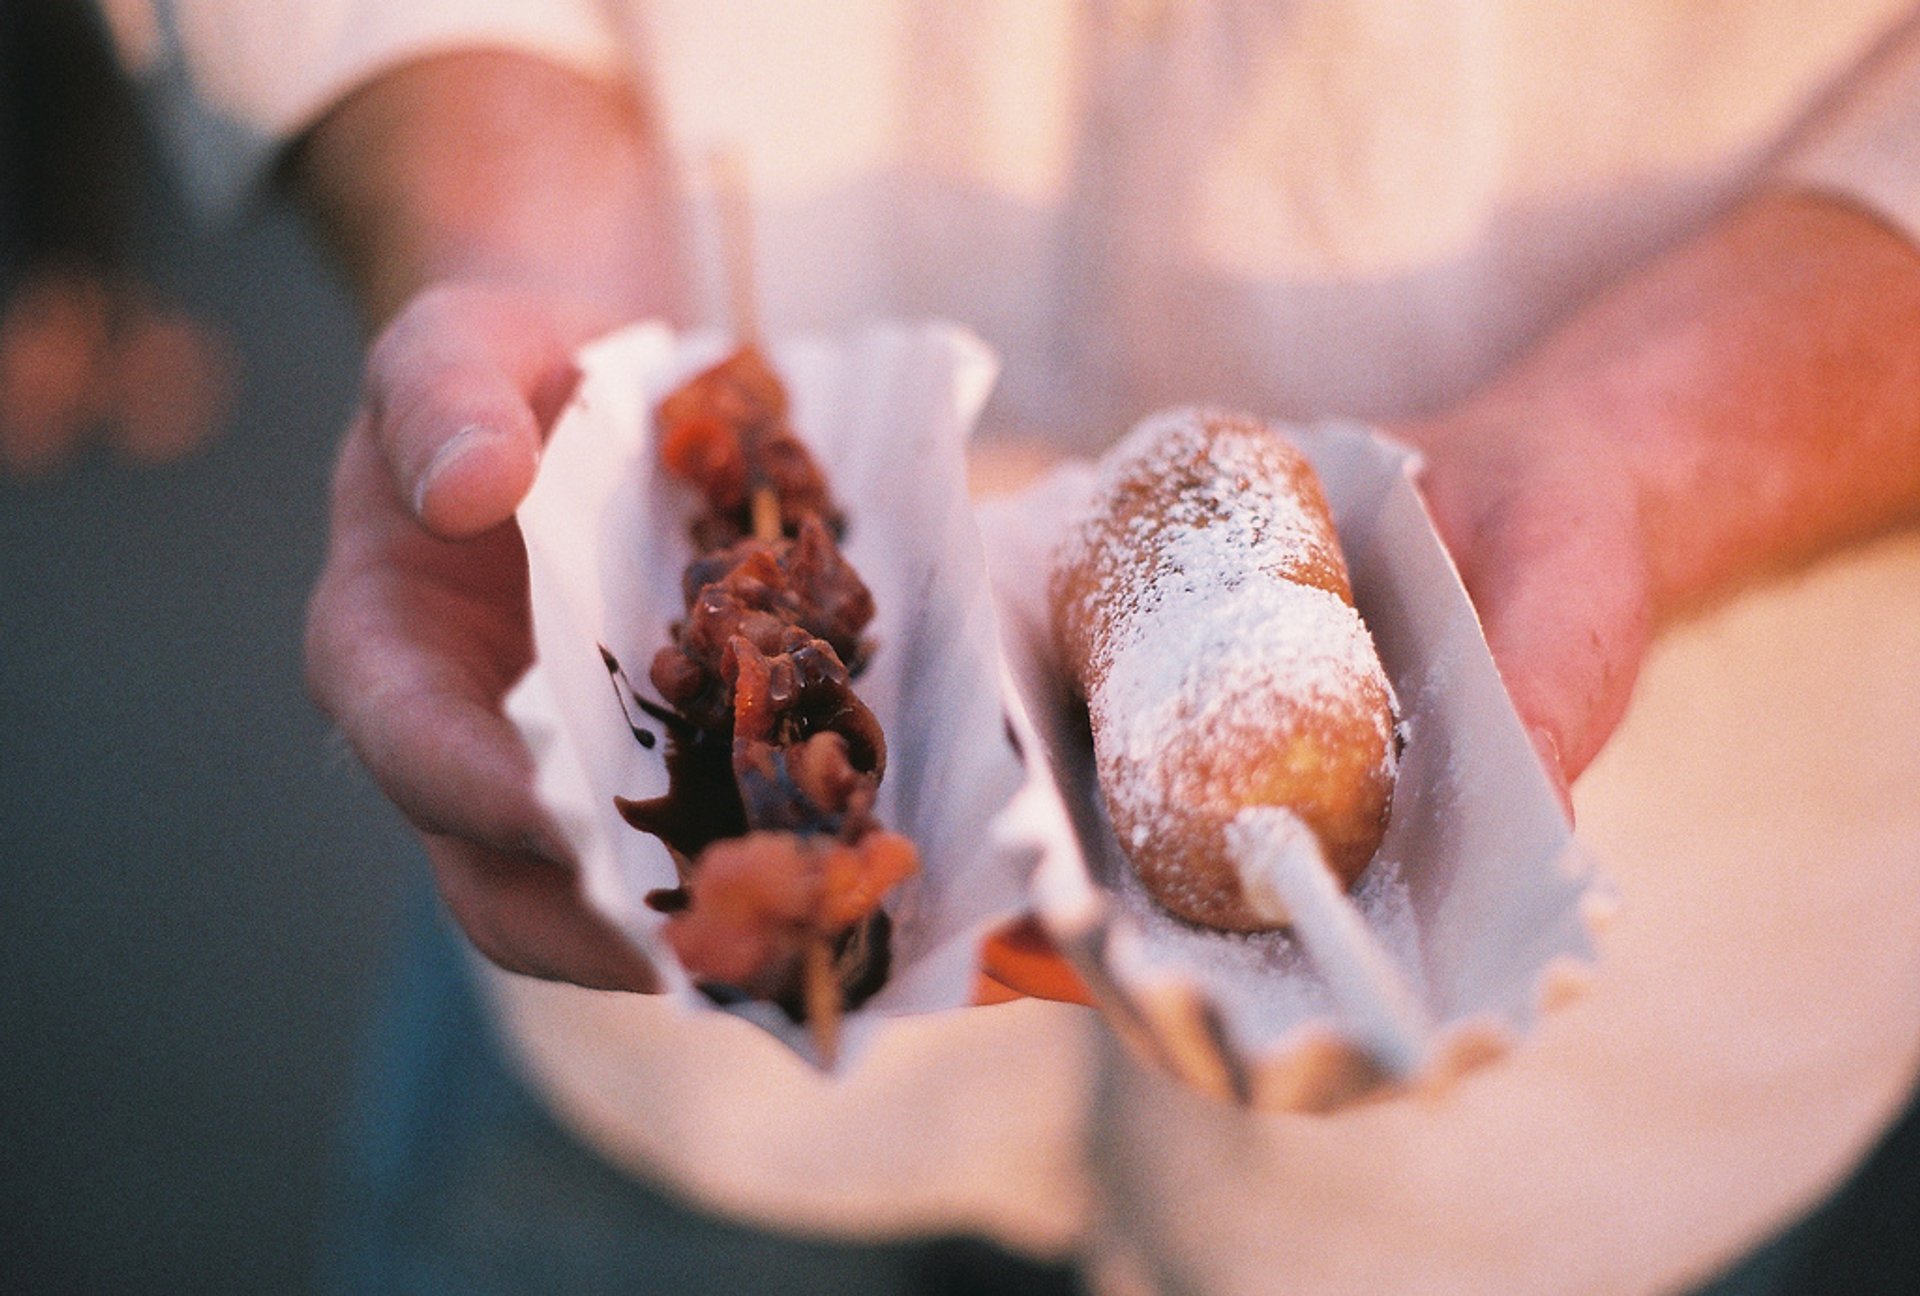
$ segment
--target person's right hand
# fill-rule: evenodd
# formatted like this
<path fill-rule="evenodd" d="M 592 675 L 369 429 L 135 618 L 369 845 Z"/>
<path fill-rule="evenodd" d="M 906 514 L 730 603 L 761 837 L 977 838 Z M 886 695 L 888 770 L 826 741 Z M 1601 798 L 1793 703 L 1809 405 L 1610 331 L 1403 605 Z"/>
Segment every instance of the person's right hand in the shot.
<path fill-rule="evenodd" d="M 501 710 L 502 697 L 531 661 L 525 557 L 513 510 L 530 487 L 546 434 L 576 379 L 571 357 L 579 344 L 616 322 L 604 308 L 529 291 L 455 284 L 429 289 L 400 311 L 371 349 L 363 401 L 343 444 L 334 482 L 330 549 L 310 606 L 306 642 L 309 687 L 386 793 L 420 831 L 442 898 L 480 952 L 507 970 L 599 988 L 647 991 L 658 988 L 649 963 L 585 904 L 568 851 L 534 795 L 532 758 Z"/>
<path fill-rule="evenodd" d="M 532 483 L 546 435 L 575 381 L 572 356 L 588 338 L 631 319 L 674 315 L 668 187 L 632 88 L 526 55 L 475 48 L 391 68 L 338 102 L 290 152 L 288 176 L 340 256 L 373 333 L 360 408 L 345 435 L 333 485 L 329 552 L 310 604 L 306 651 L 309 687 L 387 794 L 421 833 L 444 904 L 481 953 L 508 970 L 600 988 L 654 990 L 653 968 L 584 902 L 574 861 L 535 795 L 532 759 L 500 704 L 532 657 L 525 556 L 513 513 Z"/>

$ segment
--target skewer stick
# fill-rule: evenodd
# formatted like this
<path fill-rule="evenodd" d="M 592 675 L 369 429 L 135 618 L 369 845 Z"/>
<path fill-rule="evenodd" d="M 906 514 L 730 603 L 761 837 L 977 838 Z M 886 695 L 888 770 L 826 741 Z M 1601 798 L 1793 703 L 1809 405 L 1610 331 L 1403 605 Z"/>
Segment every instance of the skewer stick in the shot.
<path fill-rule="evenodd" d="M 1339 1007 L 1358 1025 L 1362 1044 L 1381 1068 L 1398 1079 L 1417 1073 L 1428 1052 L 1431 1032 L 1426 1013 L 1388 955 L 1337 882 L 1311 829 L 1291 811 L 1279 807 L 1244 809 L 1227 828 L 1227 840 L 1248 904 L 1266 920 L 1288 923 L 1325 980 Z"/>
<path fill-rule="evenodd" d="M 718 219 L 724 282 L 731 321 L 740 347 L 755 347 L 762 341 L 749 194 L 743 162 L 737 150 L 719 146 L 710 154 L 709 165 Z M 808 1026 L 823 1065 L 832 1070 L 837 1059 L 839 1030 L 844 1004 L 828 935 L 813 930 L 804 938 L 803 993 Z M 759 485 L 750 496 L 751 524 L 756 539 L 776 541 L 784 535 L 783 509 L 776 489 Z"/>
<path fill-rule="evenodd" d="M 720 145 L 710 153 L 709 166 L 718 219 L 724 281 L 733 328 L 741 348 L 759 346 L 761 333 L 751 210 L 744 164 L 738 150 Z M 784 531 L 781 506 L 776 491 L 765 486 L 754 489 L 750 499 L 752 526 L 755 537 L 765 541 L 779 540 Z"/>
<path fill-rule="evenodd" d="M 843 1007 L 839 983 L 834 971 L 831 945 L 825 933 L 813 931 L 808 934 L 804 948 L 804 994 L 807 1022 L 822 1065 L 830 1071 L 836 1066 L 839 1030 Z"/>
<path fill-rule="evenodd" d="M 731 323 L 740 346 L 758 346 L 762 337 L 749 194 L 744 163 L 737 149 L 719 145 L 709 154 L 709 167 L 719 228 L 722 275 Z"/>
<path fill-rule="evenodd" d="M 836 1064 L 839 1029 L 844 1007 L 840 986 L 834 967 L 830 940 L 824 932 L 815 930 L 807 933 L 803 949 L 803 992 L 807 1022 L 823 1065 L 831 1071 Z M 777 492 L 771 487 L 756 488 L 751 497 L 751 509 L 755 538 L 765 541 L 777 540 L 783 533 L 782 514 Z"/>
<path fill-rule="evenodd" d="M 722 145 L 710 151 L 708 164 L 718 220 L 723 277 L 732 323 L 741 348 L 759 345 L 761 334 L 750 199 L 744 163 L 738 149 Z M 754 536 L 763 541 L 778 540 L 784 533 L 782 509 L 777 493 L 769 486 L 756 487 L 749 498 Z"/>
<path fill-rule="evenodd" d="M 756 539 L 768 542 L 779 540 L 784 533 L 783 512 L 777 491 L 772 486 L 760 486 L 753 490 L 750 497 L 750 509 L 753 534 Z"/>

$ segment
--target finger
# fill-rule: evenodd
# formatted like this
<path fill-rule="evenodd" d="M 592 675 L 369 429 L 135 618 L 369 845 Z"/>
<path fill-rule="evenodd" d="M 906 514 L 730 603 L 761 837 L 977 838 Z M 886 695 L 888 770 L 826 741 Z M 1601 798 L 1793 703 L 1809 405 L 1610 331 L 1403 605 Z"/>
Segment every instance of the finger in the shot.
<path fill-rule="evenodd" d="M 463 694 L 463 686 L 407 678 L 404 670 L 390 670 L 388 679 L 363 689 L 348 706 L 331 708 L 340 730 L 382 791 L 422 833 L 452 836 L 507 853 L 536 856 L 561 867 L 571 867 L 571 852 L 534 792 L 535 770 L 519 734 L 494 709 Z"/>
<path fill-rule="evenodd" d="M 593 911 L 580 893 L 575 872 L 545 860 L 489 850 L 447 838 L 428 838 L 427 848 L 441 894 L 452 916 L 482 955 L 508 971 L 548 980 L 566 981 L 594 989 L 657 993 L 661 984 L 652 964 L 605 919 Z"/>
<path fill-rule="evenodd" d="M 991 982 L 1021 995 L 1091 1006 L 1093 999 L 1080 975 L 1061 956 L 1036 918 L 1028 915 L 1001 928 L 984 940 L 981 950 L 982 988 L 991 993 Z"/>
<path fill-rule="evenodd" d="M 377 341 L 368 360 L 366 400 L 375 436 L 402 497 L 427 528 L 446 537 L 474 536 L 507 520 L 532 484 L 545 431 L 578 377 L 571 358 L 576 348 L 608 321 L 591 308 L 495 290 L 451 287 L 428 291 L 411 304 Z"/>
<path fill-rule="evenodd" d="M 565 842 L 537 799 L 532 758 L 499 703 L 530 657 L 525 608 L 525 557 L 516 528 L 500 527 L 466 542 L 427 535 L 406 513 L 364 418 L 348 434 L 335 481 L 333 544 L 309 610 L 307 651 L 310 688 L 387 795 L 426 836 L 437 880 L 451 912 L 482 953 L 510 971 L 609 989 L 651 990 L 656 982 L 646 961 L 584 903 Z"/>
<path fill-rule="evenodd" d="M 1515 707 L 1556 783 L 1563 789 L 1585 769 L 1623 718 L 1652 633 L 1644 564 L 1629 510 L 1592 482 L 1578 489 L 1554 484 L 1515 493 L 1482 519 L 1462 553 L 1462 572 L 1480 613 L 1487 639 Z"/>

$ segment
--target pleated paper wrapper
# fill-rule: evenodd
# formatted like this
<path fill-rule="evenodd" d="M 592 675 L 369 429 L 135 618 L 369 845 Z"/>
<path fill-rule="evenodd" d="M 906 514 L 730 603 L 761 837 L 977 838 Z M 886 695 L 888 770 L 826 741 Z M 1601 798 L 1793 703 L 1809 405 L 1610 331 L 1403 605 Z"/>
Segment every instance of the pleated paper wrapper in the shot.
<path fill-rule="evenodd" d="M 1024 494 L 977 508 L 966 491 L 966 443 L 994 381 L 995 357 L 965 329 L 937 322 L 885 322 L 847 336 L 777 340 L 767 349 L 791 396 L 793 425 L 818 456 L 849 520 L 843 549 L 875 595 L 874 654 L 855 687 L 885 729 L 889 757 L 877 808 L 881 822 L 915 840 L 923 868 L 889 897 L 894 953 L 887 984 L 844 1022 L 837 1066 L 849 1068 L 889 1017 L 959 1008 L 971 1002 L 979 942 L 998 925 L 1035 910 L 1094 991 L 1100 1013 L 1142 1054 L 1205 1090 L 1264 1108 L 1323 1108 L 1398 1089 L 1436 1086 L 1524 1036 L 1542 1007 L 1577 986 L 1594 958 L 1588 923 L 1607 893 L 1572 835 L 1500 684 L 1470 605 L 1412 487 L 1412 456 L 1355 426 L 1290 429 L 1320 471 L 1346 548 L 1357 599 L 1400 697 L 1408 741 L 1386 841 L 1353 898 L 1416 1011 L 1387 1031 L 1285 933 L 1247 936 L 1196 930 L 1160 912 L 1134 881 L 1101 810 L 1084 716 L 1055 663 L 1044 600 L 1050 551 L 1094 480 L 1091 465 L 1067 463 Z M 744 1016 L 819 1064 L 809 1032 L 768 1003 L 716 1004 L 678 967 L 646 894 L 678 883 L 664 845 L 624 823 L 613 802 L 666 791 L 665 732 L 649 747 L 636 739 L 601 650 L 620 662 L 625 684 L 656 702 L 646 670 L 680 614 L 696 494 L 658 469 L 651 414 L 663 396 L 731 349 L 724 337 L 641 324 L 609 336 L 581 353 L 581 385 L 555 426 L 535 488 L 518 513 L 529 561 L 535 660 L 506 705 L 535 756 L 539 791 L 574 850 L 588 900 L 635 943 L 684 1011 Z"/>

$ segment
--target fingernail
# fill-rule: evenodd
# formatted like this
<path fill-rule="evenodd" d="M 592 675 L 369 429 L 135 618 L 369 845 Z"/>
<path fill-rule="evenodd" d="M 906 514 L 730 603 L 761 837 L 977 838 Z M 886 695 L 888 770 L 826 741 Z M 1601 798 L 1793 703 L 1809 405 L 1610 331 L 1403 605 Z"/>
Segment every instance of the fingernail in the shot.
<path fill-rule="evenodd" d="M 415 515 L 424 515 L 427 498 L 436 481 L 444 475 L 450 467 L 476 450 L 486 441 L 497 435 L 492 429 L 479 425 L 468 425 L 455 434 L 436 451 L 417 481 L 412 503 Z"/>

